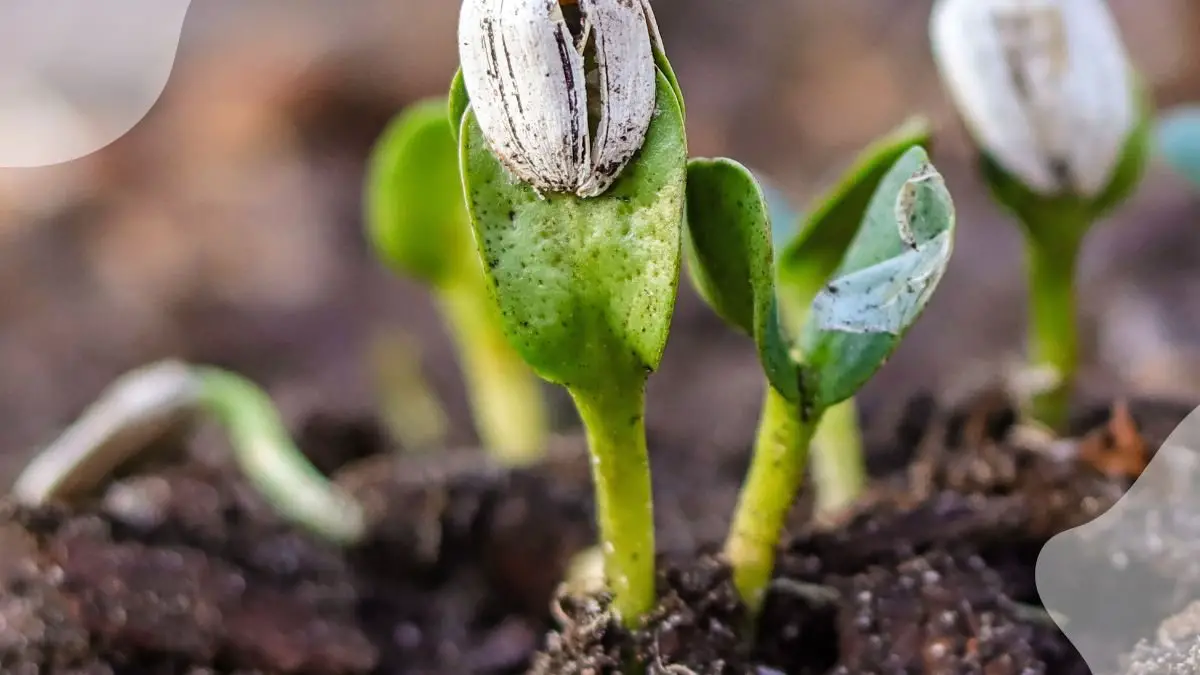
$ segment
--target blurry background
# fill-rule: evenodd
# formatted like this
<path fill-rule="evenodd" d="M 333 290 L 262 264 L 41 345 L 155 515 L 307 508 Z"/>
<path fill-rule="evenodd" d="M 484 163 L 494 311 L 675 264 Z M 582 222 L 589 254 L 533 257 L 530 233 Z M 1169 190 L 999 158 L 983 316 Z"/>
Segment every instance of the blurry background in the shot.
<path fill-rule="evenodd" d="M 377 398 L 367 353 L 374 338 L 398 330 L 417 339 L 428 378 L 450 406 L 454 443 L 472 440 L 453 355 L 433 308 L 420 288 L 381 269 L 364 247 L 359 214 L 361 169 L 369 146 L 391 115 L 416 98 L 443 94 L 456 65 L 456 2 L 421 0 L 205 0 L 191 4 L 177 61 L 164 95 L 150 115 L 127 136 L 87 159 L 44 169 L 0 170 L 0 474 L 10 470 L 73 418 L 115 375 L 148 360 L 173 355 L 236 368 L 267 386 L 293 421 L 314 410 L 369 411 Z M 961 224 L 955 259 L 930 310 L 862 399 L 867 412 L 898 404 L 918 389 L 952 386 L 973 368 L 1020 352 L 1023 330 L 1024 290 L 1019 233 L 984 196 L 974 179 L 968 147 L 935 78 L 925 34 L 930 0 L 654 0 L 659 23 L 688 100 L 690 149 L 694 155 L 728 154 L 765 173 L 799 205 L 821 193 L 862 146 L 916 111 L 930 115 L 939 129 L 935 158 L 956 199 Z M 1160 166 L 1153 167 L 1142 192 L 1090 238 L 1082 269 L 1092 389 L 1200 394 L 1200 372 L 1190 355 L 1200 341 L 1200 196 Z M 697 443 L 748 443 L 759 403 L 761 379 L 749 341 L 730 333 L 695 300 L 685 280 L 667 358 L 652 382 L 651 429 Z M 1162 107 L 1200 98 L 1200 4 L 1192 0 L 1111 0 L 1134 57 Z"/>

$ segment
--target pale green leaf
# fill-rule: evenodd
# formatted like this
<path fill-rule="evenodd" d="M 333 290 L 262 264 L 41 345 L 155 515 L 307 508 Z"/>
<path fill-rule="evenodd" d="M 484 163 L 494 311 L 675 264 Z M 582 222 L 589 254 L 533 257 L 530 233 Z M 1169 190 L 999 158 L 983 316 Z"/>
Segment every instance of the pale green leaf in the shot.
<path fill-rule="evenodd" d="M 868 208 L 866 219 L 840 268 L 813 301 L 802 333 L 801 350 L 811 377 L 813 404 L 819 408 L 829 407 L 850 397 L 882 366 L 923 311 L 944 274 L 953 249 L 955 218 L 953 203 L 942 179 L 921 147 L 909 149 L 884 177 Z"/>

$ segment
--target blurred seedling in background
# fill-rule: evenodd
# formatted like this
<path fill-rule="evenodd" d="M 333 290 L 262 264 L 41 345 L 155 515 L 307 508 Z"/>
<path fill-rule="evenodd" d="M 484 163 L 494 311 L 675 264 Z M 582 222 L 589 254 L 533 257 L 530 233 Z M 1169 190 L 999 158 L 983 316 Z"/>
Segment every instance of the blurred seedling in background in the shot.
<path fill-rule="evenodd" d="M 57 502 L 68 503 L 83 501 L 103 489 L 120 469 L 139 460 L 161 439 L 188 429 L 201 418 L 220 424 L 228 436 L 230 448 L 244 475 L 282 516 L 308 531 L 340 545 L 353 545 L 365 535 L 365 517 L 360 505 L 322 475 L 296 447 L 268 395 L 249 380 L 225 370 L 168 360 L 130 371 L 112 383 L 87 410 L 52 443 L 35 456 L 13 485 L 13 499 L 31 508 Z"/>
<path fill-rule="evenodd" d="M 364 198 L 367 235 L 378 257 L 394 271 L 424 284 L 431 292 L 455 342 L 481 442 L 504 465 L 531 464 L 544 454 L 547 434 L 546 405 L 540 383 L 509 344 L 502 331 L 495 302 L 489 295 L 472 237 L 458 166 L 458 154 L 444 99 L 420 101 L 398 115 L 383 132 L 369 159 Z M 428 396 L 420 395 L 413 403 L 428 402 Z"/>
<path fill-rule="evenodd" d="M 1159 119 L 1155 135 L 1156 153 L 1171 169 L 1191 183 L 1195 188 L 1200 189 L 1200 104 L 1188 104 L 1167 111 Z"/>
<path fill-rule="evenodd" d="M 942 277 L 952 253 L 955 221 L 953 205 L 942 179 L 919 144 L 927 138 L 922 124 L 903 128 L 866 153 L 856 168 L 775 261 L 770 209 L 756 180 L 744 167 L 727 159 L 693 159 L 688 165 L 687 208 L 689 270 L 700 293 L 723 319 L 754 338 L 768 382 L 749 473 L 743 485 L 724 552 L 733 569 L 735 586 L 756 615 L 773 572 L 776 547 L 805 471 L 810 443 L 827 413 L 852 397 L 886 361 L 924 309 Z M 861 480 L 861 447 L 853 446 L 847 460 L 833 440 L 826 446 L 827 462 L 844 461 L 855 465 L 855 493 Z M 837 472 L 816 472 L 820 480 Z"/>
<path fill-rule="evenodd" d="M 385 329 L 376 334 L 370 342 L 367 362 L 368 376 L 373 379 L 379 403 L 381 421 L 391 437 L 406 451 L 434 451 L 444 447 L 449 423 L 445 409 L 426 379 L 422 369 L 422 351 L 416 337 L 398 329 Z"/>
<path fill-rule="evenodd" d="M 450 89 L 450 118 L 458 129 L 461 169 L 476 244 L 488 284 L 499 305 L 502 329 L 515 349 L 540 377 L 567 388 L 583 423 L 591 459 L 606 588 L 612 593 L 612 611 L 628 626 L 635 626 L 656 603 L 654 520 L 644 415 L 646 381 L 660 363 L 675 303 L 681 255 L 687 152 L 682 99 L 647 2 L 590 0 L 577 4 L 527 0 L 500 5 L 488 0 L 466 0 L 458 25 L 461 68 Z M 510 59 L 511 68 L 497 69 L 488 65 L 496 57 Z"/>
<path fill-rule="evenodd" d="M 1026 241 L 1030 300 L 1029 355 L 1032 369 L 1051 371 L 1054 383 L 1032 399 L 1029 412 L 1041 423 L 1061 432 L 1066 420 L 1079 358 L 1074 277 L 1082 241 L 1092 225 L 1126 200 L 1140 184 L 1150 144 L 1151 101 L 1127 55 L 1116 24 L 1104 0 L 1039 0 L 1017 3 L 1006 0 L 936 0 L 931 18 L 930 33 L 933 53 L 946 88 L 980 150 L 980 170 L 995 200 L 1019 220 Z"/>

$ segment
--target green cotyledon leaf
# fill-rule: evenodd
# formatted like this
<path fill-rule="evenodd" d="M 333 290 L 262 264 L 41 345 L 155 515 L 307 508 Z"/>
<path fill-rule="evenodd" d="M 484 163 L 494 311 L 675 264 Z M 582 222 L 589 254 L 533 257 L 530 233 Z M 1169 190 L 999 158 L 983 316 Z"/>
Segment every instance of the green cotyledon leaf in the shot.
<path fill-rule="evenodd" d="M 459 172 L 457 150 L 445 112 L 445 99 L 429 99 L 414 104 L 397 116 L 386 128 L 369 156 L 364 189 L 365 221 L 367 237 L 377 256 L 395 271 L 439 288 L 461 280 L 466 274 L 478 274 Z"/>
<path fill-rule="evenodd" d="M 955 228 L 955 210 L 943 179 L 920 146 L 909 149 L 885 175 L 868 207 L 866 219 L 838 270 L 814 299 L 801 334 L 800 348 L 812 388 L 811 404 L 824 409 L 851 397 L 883 365 L 921 314 L 941 280 L 952 254 Z"/>
<path fill-rule="evenodd" d="M 831 192 L 812 210 L 793 238 L 778 253 L 777 272 L 778 292 L 788 334 L 794 339 L 797 335 L 813 298 L 827 282 L 842 262 L 863 221 L 869 204 L 884 177 L 899 158 L 913 146 L 928 147 L 931 141 L 929 121 L 922 117 L 912 117 L 862 151 Z"/>
<path fill-rule="evenodd" d="M 688 272 L 701 297 L 730 325 L 754 338 L 762 365 L 772 386 L 790 401 L 797 402 L 799 394 L 796 366 L 790 360 L 787 343 L 780 329 L 775 295 L 774 264 L 770 207 L 760 186 L 748 170 L 733 160 L 720 159 L 694 159 L 689 162 L 687 181 L 687 229 L 685 244 Z"/>
<path fill-rule="evenodd" d="M 553 193 L 539 196 L 531 186 L 516 181 L 494 157 L 470 109 L 464 117 L 460 138 L 460 159 L 475 239 L 489 285 L 499 305 L 505 333 L 523 358 L 545 379 L 571 388 L 610 388 L 644 376 L 659 365 L 673 311 L 679 275 L 684 208 L 687 149 L 682 114 L 668 78 L 657 73 L 657 109 L 642 148 L 610 189 L 592 199 Z"/>

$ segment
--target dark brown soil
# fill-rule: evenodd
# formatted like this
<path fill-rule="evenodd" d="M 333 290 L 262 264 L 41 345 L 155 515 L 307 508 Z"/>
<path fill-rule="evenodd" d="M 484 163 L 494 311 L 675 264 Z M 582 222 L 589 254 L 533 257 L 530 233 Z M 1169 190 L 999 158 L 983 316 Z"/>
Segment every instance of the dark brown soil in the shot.
<path fill-rule="evenodd" d="M 0 667 L 6 673 L 280 673 L 311 675 L 477 673 L 590 674 L 622 672 L 622 658 L 633 657 L 662 674 L 953 673 L 1086 673 L 1086 665 L 1054 625 L 1041 615 L 1032 571 L 1040 548 L 1053 534 L 1091 520 L 1121 495 L 1158 445 L 1191 407 L 1151 403 L 1088 409 L 1079 419 L 1070 455 L 1022 431 L 1004 397 L 985 394 L 946 414 L 926 399 L 915 399 L 870 452 L 877 480 L 869 496 L 833 522 L 811 522 L 807 496 L 798 502 L 758 630 L 752 633 L 717 550 L 746 461 L 743 452 L 696 463 L 690 449 L 652 433 L 661 553 L 661 604 L 640 630 L 628 632 L 611 621 L 603 597 L 559 597 L 556 592 L 571 559 L 594 539 L 587 462 L 578 438 L 560 437 L 545 464 L 515 472 L 494 468 L 474 449 L 427 456 L 397 456 L 370 419 L 313 418 L 301 431 L 301 444 L 318 465 L 363 500 L 374 523 L 371 540 L 350 551 L 337 550 L 279 522 L 247 484 L 200 442 L 186 461 L 125 478 L 94 503 L 33 512 L 8 505 L 0 532 Z M 1188 651 L 1151 642 L 1138 647 L 1139 663 L 1158 663 Z M 1135 645 L 1112 645 L 1118 655 L 1133 651 Z"/>

